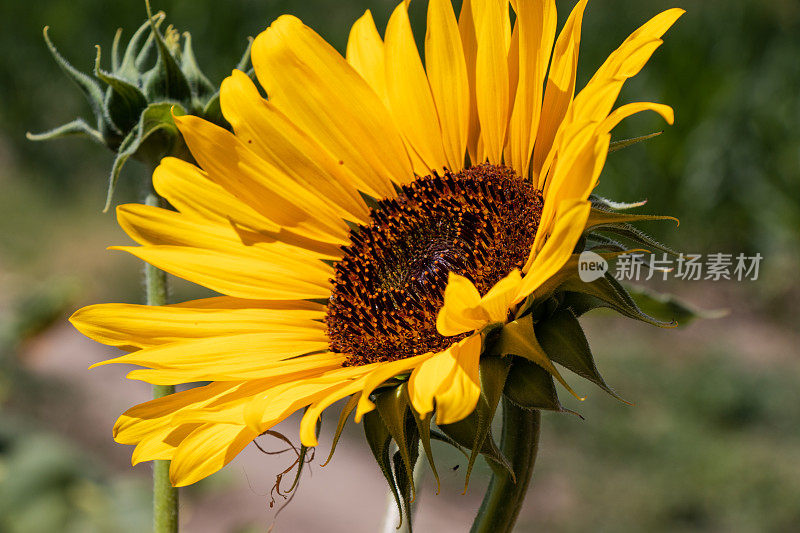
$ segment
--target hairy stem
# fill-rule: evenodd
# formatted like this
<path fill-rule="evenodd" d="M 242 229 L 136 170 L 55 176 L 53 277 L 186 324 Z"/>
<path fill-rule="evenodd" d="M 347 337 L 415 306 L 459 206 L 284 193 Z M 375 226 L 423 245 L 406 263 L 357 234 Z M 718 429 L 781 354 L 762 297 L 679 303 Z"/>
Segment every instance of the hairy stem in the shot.
<path fill-rule="evenodd" d="M 166 460 L 156 460 L 153 465 L 154 527 L 154 533 L 176 533 L 178 529 L 178 489 L 172 486 L 169 475 L 170 462 Z M 149 264 L 145 264 L 145 277 L 146 299 L 147 304 L 156 306 L 167 304 L 167 298 L 168 290 L 166 273 Z M 152 390 L 153 398 L 159 398 L 176 392 L 174 386 L 166 385 L 153 385 Z M 163 207 L 165 202 L 153 192 L 149 192 L 144 200 L 147 205 Z"/>
<path fill-rule="evenodd" d="M 540 410 L 531 411 L 519 408 L 504 398 L 503 405 L 503 424 L 501 440 L 501 450 L 510 462 L 516 477 L 516 484 L 506 470 L 499 468 L 495 470 L 481 506 L 471 529 L 471 533 L 508 533 L 512 531 L 525 498 L 534 468 L 538 447 L 541 417 Z"/>

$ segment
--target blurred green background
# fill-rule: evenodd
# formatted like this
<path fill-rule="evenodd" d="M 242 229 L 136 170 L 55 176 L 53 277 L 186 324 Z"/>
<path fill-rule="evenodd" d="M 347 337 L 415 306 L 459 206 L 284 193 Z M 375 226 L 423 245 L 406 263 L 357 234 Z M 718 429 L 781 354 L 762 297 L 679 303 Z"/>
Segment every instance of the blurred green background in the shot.
<path fill-rule="evenodd" d="M 649 200 L 647 211 L 676 215 L 681 228 L 649 227 L 662 240 L 685 252 L 761 253 L 764 259 L 758 281 L 658 283 L 652 287 L 676 293 L 698 306 L 731 310 L 725 319 L 698 322 L 677 331 L 658 331 L 600 314 L 585 321 L 605 378 L 637 407 L 621 405 L 585 384 L 581 389 L 590 399 L 578 406 L 586 421 L 566 415 L 546 415 L 541 458 L 518 531 L 640 531 L 779 532 L 800 530 L 800 375 L 798 319 L 800 248 L 800 4 L 794 0 L 674 0 L 593 0 L 587 10 L 581 50 L 579 87 L 629 33 L 660 10 L 677 5 L 688 10 L 642 73 L 627 84 L 620 101 L 649 100 L 673 105 L 678 121 L 660 137 L 609 156 L 598 192 L 621 201 Z M 100 301 L 140 302 L 139 266 L 133 258 L 103 250 L 109 245 L 127 242 L 110 214 L 101 214 L 112 153 L 78 139 L 31 144 L 24 132 L 46 130 L 90 112 L 79 91 L 64 78 L 44 46 L 40 31 L 46 24 L 62 54 L 86 72 L 93 66 L 96 43 L 108 50 L 117 26 L 128 35 L 145 19 L 143 2 L 89 0 L 24 2 L 16 0 L 0 3 L 0 284 L 0 532 L 99 531 L 146 531 L 150 522 L 147 466 L 129 468 L 129 449 L 110 441 L 112 420 L 128 404 L 146 399 L 146 387 L 125 384 L 118 373 L 84 370 L 109 352 L 80 338 L 64 321 L 78 305 Z M 342 51 L 351 23 L 369 7 L 382 30 L 395 3 L 382 0 L 153 1 L 154 9 L 167 11 L 167 22 L 192 32 L 199 62 L 217 84 L 237 61 L 247 41 L 283 12 L 297 15 Z M 316 474 L 277 523 L 276 531 L 374 531 L 383 504 L 380 479 L 357 430 L 349 431 L 334 474 Z M 186 531 L 264 531 L 275 516 L 265 496 L 280 465 L 258 455 L 184 492 Z M 481 496 L 480 480 L 465 498 L 459 495 L 463 469 L 449 476 L 441 496 L 423 495 L 419 530 L 464 531 Z M 122 173 L 117 202 L 137 201 L 143 169 L 132 163 Z M 633 118 L 615 131 L 616 138 L 627 138 L 665 128 L 656 117 Z M 426 1 L 411 7 L 421 43 Z M 178 284 L 175 299 L 192 297 L 194 288 Z M 349 493 L 340 487 L 350 475 L 362 478 Z M 363 500 L 361 520 L 346 504 Z M 574 3 L 558 1 L 561 21 Z M 252 470 L 259 467 L 260 486 L 253 488 Z M 445 512 L 453 521 L 435 522 Z"/>

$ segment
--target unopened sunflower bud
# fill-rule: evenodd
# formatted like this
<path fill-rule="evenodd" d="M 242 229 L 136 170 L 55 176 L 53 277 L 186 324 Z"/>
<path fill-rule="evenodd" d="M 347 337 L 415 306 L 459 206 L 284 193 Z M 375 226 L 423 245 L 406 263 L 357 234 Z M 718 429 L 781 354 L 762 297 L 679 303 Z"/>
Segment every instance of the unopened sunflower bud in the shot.
<path fill-rule="evenodd" d="M 77 135 L 86 137 L 107 147 L 116 154 L 110 173 L 105 211 L 110 207 L 114 190 L 122 168 L 129 159 L 133 158 L 151 165 L 167 155 L 193 161 L 189 152 L 173 120 L 172 115 L 191 114 L 228 128 L 222 115 L 219 102 L 219 89 L 209 81 L 198 65 L 192 47 L 191 35 L 187 32 L 181 33 L 171 25 L 161 30 L 166 15 L 162 12 L 152 14 L 147 4 L 148 20 L 137 29 L 122 52 L 121 45 L 122 28 L 117 31 L 112 44 L 109 71 L 103 68 L 101 50 L 98 45 L 92 77 L 77 70 L 59 53 L 48 35 L 48 27 L 43 28 L 44 39 L 52 55 L 61 69 L 83 91 L 95 116 L 92 124 L 81 117 L 46 132 L 27 135 L 30 140 L 39 141 Z M 249 67 L 249 44 L 236 68 L 247 71 Z"/>

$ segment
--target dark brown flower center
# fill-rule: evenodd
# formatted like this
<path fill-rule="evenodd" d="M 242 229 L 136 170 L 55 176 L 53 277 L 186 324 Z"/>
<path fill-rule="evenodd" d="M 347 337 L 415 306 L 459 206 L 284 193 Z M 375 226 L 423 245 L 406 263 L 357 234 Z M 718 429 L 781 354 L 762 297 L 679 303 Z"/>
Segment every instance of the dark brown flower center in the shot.
<path fill-rule="evenodd" d="M 454 272 L 470 279 L 482 295 L 512 270 L 523 266 L 534 240 L 542 211 L 542 193 L 507 167 L 484 164 L 458 172 L 420 178 L 400 190 L 398 197 L 380 201 L 371 211 L 371 224 L 350 230 L 351 245 L 343 248 L 344 256 L 335 266 L 334 286 L 328 306 L 326 321 L 331 350 L 348 355 L 346 364 L 350 366 L 400 359 L 445 348 L 459 338 L 441 336 L 436 329 L 436 316 L 443 303 L 443 296 L 449 273 Z"/>

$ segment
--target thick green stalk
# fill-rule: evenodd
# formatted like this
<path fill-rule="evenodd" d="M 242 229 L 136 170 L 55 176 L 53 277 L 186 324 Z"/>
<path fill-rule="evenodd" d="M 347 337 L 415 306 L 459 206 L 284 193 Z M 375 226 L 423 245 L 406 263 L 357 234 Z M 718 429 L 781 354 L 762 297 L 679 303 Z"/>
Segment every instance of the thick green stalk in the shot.
<path fill-rule="evenodd" d="M 495 470 L 481 506 L 471 529 L 471 533 L 508 533 L 512 531 L 525 498 L 534 467 L 538 449 L 541 415 L 539 410 L 530 411 L 517 407 L 504 398 L 503 405 L 503 424 L 501 440 L 501 450 L 510 462 L 516 477 L 516 484 L 512 479 L 508 472 L 499 468 Z"/>
<path fill-rule="evenodd" d="M 154 533 L 176 533 L 178 529 L 178 489 L 171 485 L 169 474 L 170 461 L 165 460 L 156 460 L 153 465 L 154 527 Z M 146 300 L 148 305 L 166 305 L 168 290 L 166 273 L 149 264 L 145 264 L 145 274 Z M 174 386 L 164 385 L 152 385 L 153 398 L 159 398 L 176 392 Z M 147 205 L 163 207 L 163 200 L 153 192 L 147 194 L 145 202 Z"/>

